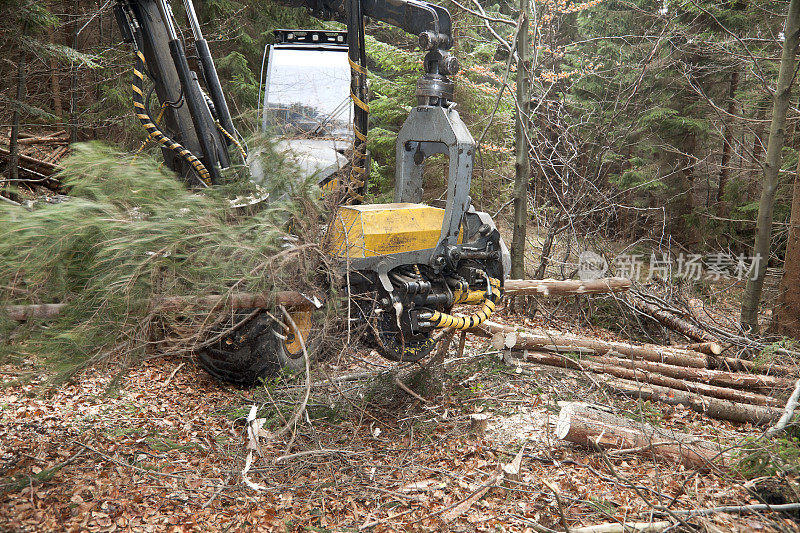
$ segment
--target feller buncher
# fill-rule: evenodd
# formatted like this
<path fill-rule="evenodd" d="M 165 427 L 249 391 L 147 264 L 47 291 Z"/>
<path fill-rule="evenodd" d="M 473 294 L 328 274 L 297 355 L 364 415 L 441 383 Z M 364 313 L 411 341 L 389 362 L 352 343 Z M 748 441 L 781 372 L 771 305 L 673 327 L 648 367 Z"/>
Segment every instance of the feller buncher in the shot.
<path fill-rule="evenodd" d="M 317 175 L 323 188 L 344 187 L 348 201 L 342 203 L 326 232 L 327 252 L 347 275 L 349 296 L 370 326 L 367 334 L 380 354 L 393 361 L 419 361 L 434 349 L 441 328 L 468 329 L 486 320 L 496 308 L 509 267 L 509 254 L 490 216 L 473 208 L 469 194 L 476 143 L 456 110 L 451 77 L 459 70 L 458 60 L 448 52 L 452 45 L 451 17 L 445 8 L 419 0 L 280 0 L 282 4 L 309 10 L 316 18 L 344 23 L 346 31 L 278 30 L 275 44 L 269 47 L 261 120 L 263 128 L 283 131 L 282 149 L 304 169 Z M 197 58 L 195 72 L 190 68 L 183 40 L 168 0 L 118 0 L 114 10 L 124 39 L 132 45 L 135 56 L 133 88 L 135 114 L 152 139 L 160 143 L 166 164 L 191 184 L 201 187 L 213 186 L 230 162 L 229 149 L 237 149 L 247 161 L 255 180 L 269 179 L 255 156 L 246 154 L 236 129 L 191 0 L 183 0 Z M 390 24 L 416 36 L 425 53 L 423 71 L 416 88 L 416 106 L 411 110 L 397 137 L 394 204 L 362 204 L 368 180 L 367 131 L 368 127 L 367 72 L 364 39 L 364 17 Z M 298 338 L 263 312 L 199 355 L 199 361 L 212 375 L 234 384 L 251 385 L 283 366 L 302 366 L 304 357 Z M 444 210 L 422 204 L 424 162 L 435 153 L 448 157 L 447 195 Z M 341 170 L 344 144 L 350 144 L 350 174 L 343 180 Z M 308 312 L 293 314 L 304 336 L 311 328 Z M 455 315 L 451 312 L 456 305 L 473 305 L 473 314 Z M 145 77 L 151 80 L 153 88 L 145 92 Z M 153 120 L 154 109 L 160 109 L 161 121 Z M 150 101 L 154 90 L 158 105 Z"/>

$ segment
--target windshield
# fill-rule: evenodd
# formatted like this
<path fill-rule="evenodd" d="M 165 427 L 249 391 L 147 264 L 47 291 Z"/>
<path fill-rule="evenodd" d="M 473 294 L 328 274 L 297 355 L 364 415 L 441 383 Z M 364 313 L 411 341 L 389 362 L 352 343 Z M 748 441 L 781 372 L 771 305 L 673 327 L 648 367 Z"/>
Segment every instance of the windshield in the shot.
<path fill-rule="evenodd" d="M 352 137 L 352 104 L 349 96 L 350 74 L 346 51 L 285 49 L 273 47 L 270 51 L 265 94 L 264 116 L 262 127 L 266 130 L 274 128 L 280 133 L 288 137 L 329 137 L 345 139 Z"/>

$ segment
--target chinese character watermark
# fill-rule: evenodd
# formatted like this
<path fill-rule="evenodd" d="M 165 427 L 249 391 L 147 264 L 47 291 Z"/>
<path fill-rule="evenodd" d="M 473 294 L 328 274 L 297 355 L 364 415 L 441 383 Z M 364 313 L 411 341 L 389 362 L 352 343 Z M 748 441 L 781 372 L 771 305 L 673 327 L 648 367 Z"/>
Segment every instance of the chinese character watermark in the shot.
<path fill-rule="evenodd" d="M 680 253 L 676 255 L 650 253 L 649 261 L 645 261 L 645 256 L 641 254 L 625 254 L 617 256 L 613 264 L 617 275 L 631 279 L 649 281 L 656 278 L 665 279 L 675 278 L 693 281 L 707 280 L 716 281 L 725 278 L 731 278 L 739 281 L 756 279 L 761 263 L 761 255 L 749 256 L 744 254 L 734 255 L 723 252 L 719 253 L 710 253 L 705 255 Z M 581 279 L 595 279 L 606 272 L 609 266 L 603 262 L 603 268 L 595 268 L 591 273 L 601 272 L 596 277 L 586 278 L 581 273 Z M 586 254 L 591 254 L 591 252 L 583 252 L 581 259 Z M 582 268 L 579 263 L 579 275 Z M 596 254 L 591 255 L 600 258 Z"/>

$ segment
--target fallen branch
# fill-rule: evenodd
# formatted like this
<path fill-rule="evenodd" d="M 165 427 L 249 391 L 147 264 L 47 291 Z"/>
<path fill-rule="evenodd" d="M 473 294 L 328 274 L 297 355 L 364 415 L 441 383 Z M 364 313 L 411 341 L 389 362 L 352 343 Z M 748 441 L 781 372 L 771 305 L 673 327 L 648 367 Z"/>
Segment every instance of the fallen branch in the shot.
<path fill-rule="evenodd" d="M 631 288 L 631 280 L 624 278 L 603 278 L 594 280 L 557 280 L 553 279 L 535 280 L 506 280 L 504 284 L 504 291 L 507 296 L 538 294 L 545 296 L 558 296 L 625 292 Z"/>
<path fill-rule="evenodd" d="M 797 407 L 800 400 L 800 379 L 798 379 L 793 392 L 789 398 L 785 406 L 784 411 L 781 417 L 774 427 L 770 428 L 766 433 L 766 437 L 772 437 L 783 431 L 791 420 L 795 410 Z"/>
<path fill-rule="evenodd" d="M 17 141 L 19 145 L 25 145 L 48 144 L 67 144 L 68 140 L 62 137 L 48 136 L 42 137 L 32 137 L 20 139 Z"/>
<path fill-rule="evenodd" d="M 63 168 L 58 165 L 48 162 L 23 154 L 18 154 L 20 165 L 24 164 L 33 166 L 35 171 L 36 170 L 48 176 L 62 169 Z M 0 160 L 11 160 L 11 154 L 7 149 L 0 147 Z"/>
<path fill-rule="evenodd" d="M 778 504 L 774 505 L 768 504 L 754 504 L 734 506 L 724 506 L 702 509 L 672 511 L 676 514 L 695 516 L 700 515 L 706 515 L 720 513 L 749 513 L 767 511 L 782 512 L 795 511 L 800 510 L 800 503 L 792 503 L 788 504 Z"/>
<path fill-rule="evenodd" d="M 656 522 L 629 522 L 600 524 L 571 529 L 571 533 L 658 533 L 663 531 L 672 526 L 672 522 L 668 521 L 660 521 Z"/>
<path fill-rule="evenodd" d="M 463 514 L 473 505 L 478 501 L 493 487 L 497 486 L 503 480 L 503 473 L 501 471 L 494 474 L 484 483 L 480 487 L 474 491 L 465 499 L 449 508 L 441 514 L 441 519 L 445 522 L 450 522 Z"/>
<path fill-rule="evenodd" d="M 629 298 L 635 308 L 657 321 L 669 329 L 677 332 L 697 342 L 714 342 L 715 339 L 698 327 L 681 318 L 638 297 L 632 294 Z"/>
<path fill-rule="evenodd" d="M 724 466 L 725 456 L 719 446 L 691 435 L 663 430 L 648 424 L 617 416 L 589 404 L 578 402 L 570 402 L 563 406 L 560 412 L 556 428 L 556 434 L 559 439 L 589 447 L 593 445 L 616 450 L 636 450 L 640 453 L 647 453 L 694 468 L 705 471 L 712 465 Z"/>

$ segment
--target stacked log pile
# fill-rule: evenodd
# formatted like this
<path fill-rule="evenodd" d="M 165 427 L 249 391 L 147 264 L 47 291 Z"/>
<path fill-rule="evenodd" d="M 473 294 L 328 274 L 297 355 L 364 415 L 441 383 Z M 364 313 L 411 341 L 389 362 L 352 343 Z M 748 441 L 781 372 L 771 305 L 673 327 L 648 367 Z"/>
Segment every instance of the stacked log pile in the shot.
<path fill-rule="evenodd" d="M 58 162 L 69 152 L 67 131 L 62 130 L 54 133 L 39 135 L 27 133 L 20 133 L 18 143 L 20 151 L 18 165 L 20 178 L 30 181 L 47 185 L 54 184 L 52 176 L 62 169 Z M 0 146 L 0 163 L 7 166 L 12 158 L 8 146 L 10 141 L 6 138 L 4 146 Z"/>
<path fill-rule="evenodd" d="M 519 351 L 527 361 L 544 365 L 579 370 L 601 375 L 609 388 L 622 394 L 673 404 L 682 404 L 691 409 L 715 418 L 758 425 L 770 425 L 781 417 L 783 405 L 794 387 L 794 379 L 782 376 L 759 373 L 759 369 L 750 362 L 742 361 L 750 370 L 738 372 L 715 369 L 725 363 L 727 358 L 707 354 L 681 347 L 626 343 L 579 336 L 544 330 L 521 330 L 488 320 L 471 332 L 490 338 L 495 348 Z M 786 376 L 792 374 L 789 368 L 780 368 Z"/>

